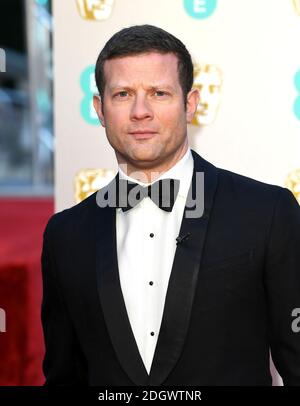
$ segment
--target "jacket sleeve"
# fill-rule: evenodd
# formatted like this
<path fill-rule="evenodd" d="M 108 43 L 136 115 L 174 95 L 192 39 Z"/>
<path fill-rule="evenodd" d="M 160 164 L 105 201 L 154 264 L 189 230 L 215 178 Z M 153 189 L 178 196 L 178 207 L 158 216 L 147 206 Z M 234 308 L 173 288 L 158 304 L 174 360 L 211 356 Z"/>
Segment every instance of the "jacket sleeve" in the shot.
<path fill-rule="evenodd" d="M 268 242 L 265 272 L 265 286 L 267 295 L 267 299 L 269 322 L 269 333 L 271 352 L 274 364 L 282 378 L 284 385 L 300 385 L 300 332 L 295 329 L 295 314 L 300 308 L 300 208 L 297 201 L 291 192 L 287 189 L 281 188 L 279 190 L 277 202 L 274 211 Z"/>
<path fill-rule="evenodd" d="M 59 288 L 59 284 L 56 275 L 55 262 L 51 248 L 51 241 L 50 230 L 51 218 L 44 232 L 43 239 L 43 246 L 41 258 L 42 267 L 43 289 L 43 294 L 41 314 L 45 345 L 45 354 L 43 362 L 43 370 L 46 380 L 44 385 L 66 385 L 85 384 L 83 360 L 72 324 L 69 316 Z"/>

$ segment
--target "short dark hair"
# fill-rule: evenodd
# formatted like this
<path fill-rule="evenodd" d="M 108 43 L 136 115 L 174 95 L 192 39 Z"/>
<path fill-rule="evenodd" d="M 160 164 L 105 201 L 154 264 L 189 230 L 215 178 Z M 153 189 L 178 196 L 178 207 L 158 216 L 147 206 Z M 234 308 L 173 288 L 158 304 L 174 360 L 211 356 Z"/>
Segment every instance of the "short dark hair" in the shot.
<path fill-rule="evenodd" d="M 96 84 L 101 97 L 103 100 L 105 86 L 104 65 L 104 61 L 120 57 L 135 55 L 155 51 L 163 54 L 168 53 L 172 53 L 176 55 L 178 59 L 178 68 L 179 80 L 185 100 L 189 91 L 191 90 L 193 83 L 193 64 L 190 54 L 183 43 L 173 35 L 162 29 L 152 25 L 135 25 L 121 30 L 116 33 L 109 39 L 100 53 L 96 62 L 95 75 Z"/>

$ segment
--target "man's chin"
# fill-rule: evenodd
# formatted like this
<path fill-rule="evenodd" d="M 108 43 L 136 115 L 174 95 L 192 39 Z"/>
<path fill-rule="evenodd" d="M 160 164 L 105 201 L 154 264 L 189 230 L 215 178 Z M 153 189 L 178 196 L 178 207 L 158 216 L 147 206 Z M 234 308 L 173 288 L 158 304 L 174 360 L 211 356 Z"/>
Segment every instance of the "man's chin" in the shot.
<path fill-rule="evenodd" d="M 148 162 L 150 163 L 160 158 L 161 158 L 161 152 L 163 148 L 153 148 L 153 146 L 147 145 L 142 145 L 135 146 L 131 149 L 130 154 L 130 158 L 138 163 L 139 162 L 144 163 Z"/>

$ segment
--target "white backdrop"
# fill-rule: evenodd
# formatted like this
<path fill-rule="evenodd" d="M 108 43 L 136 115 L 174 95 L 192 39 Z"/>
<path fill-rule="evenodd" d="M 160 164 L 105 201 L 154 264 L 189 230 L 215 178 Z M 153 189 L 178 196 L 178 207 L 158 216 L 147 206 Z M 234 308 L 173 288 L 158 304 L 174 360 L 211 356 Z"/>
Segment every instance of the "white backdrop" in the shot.
<path fill-rule="evenodd" d="M 179 37 L 191 52 L 194 62 L 215 65 L 223 72 L 221 101 L 215 121 L 207 126 L 189 126 L 190 145 L 202 156 L 217 166 L 272 184 L 284 185 L 288 173 L 300 167 L 300 85 L 295 78 L 300 69 L 299 43 L 300 33 L 300 1 L 293 0 L 109 0 L 53 0 L 54 23 L 55 133 L 56 150 L 55 159 L 55 189 L 56 211 L 74 205 L 74 176 L 80 170 L 86 168 L 104 168 L 116 170 L 117 165 L 114 153 L 107 140 L 103 128 L 94 124 L 93 113 L 88 117 L 84 109 L 88 104 L 92 94 L 86 89 L 91 70 L 104 43 L 117 31 L 127 26 L 146 23 L 159 26 Z M 99 11 L 104 4 L 108 9 Z"/>

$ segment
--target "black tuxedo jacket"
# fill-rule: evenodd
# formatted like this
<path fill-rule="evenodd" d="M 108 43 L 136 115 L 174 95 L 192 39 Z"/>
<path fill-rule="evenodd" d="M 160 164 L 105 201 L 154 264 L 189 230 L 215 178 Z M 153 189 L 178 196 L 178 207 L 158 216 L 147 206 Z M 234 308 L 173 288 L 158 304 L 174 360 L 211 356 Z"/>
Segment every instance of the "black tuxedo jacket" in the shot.
<path fill-rule="evenodd" d="M 191 187 L 195 187 L 196 171 L 204 172 L 205 192 L 205 209 L 201 218 L 194 219 L 183 216 L 180 235 L 190 232 L 192 236 L 177 247 L 167 292 L 162 322 L 150 374 L 146 371 L 131 328 L 122 294 L 118 272 L 115 219 L 116 209 L 111 207 L 101 208 L 96 204 L 96 193 L 74 207 L 56 214 L 50 219 L 45 230 L 42 256 L 43 290 L 42 319 L 46 348 L 43 366 L 47 384 L 130 385 L 272 385 L 269 367 L 269 349 L 285 385 L 300 385 L 300 334 L 292 329 L 293 309 L 300 308 L 300 211 L 297 201 L 289 190 L 276 186 L 265 184 L 215 167 L 192 150 L 194 169 Z"/>

